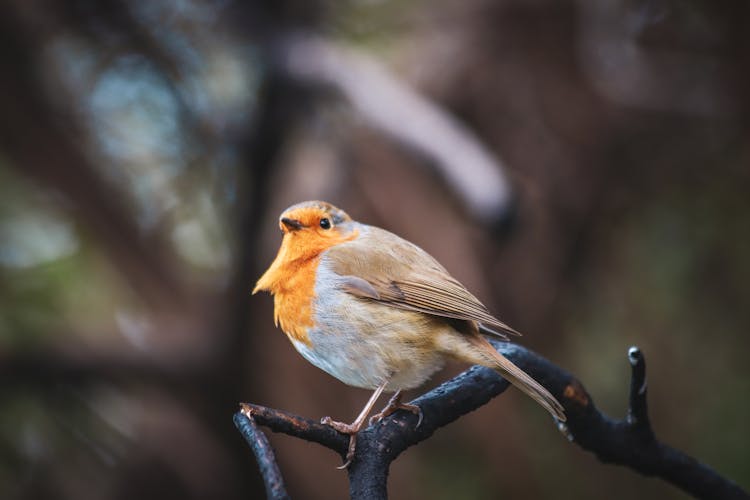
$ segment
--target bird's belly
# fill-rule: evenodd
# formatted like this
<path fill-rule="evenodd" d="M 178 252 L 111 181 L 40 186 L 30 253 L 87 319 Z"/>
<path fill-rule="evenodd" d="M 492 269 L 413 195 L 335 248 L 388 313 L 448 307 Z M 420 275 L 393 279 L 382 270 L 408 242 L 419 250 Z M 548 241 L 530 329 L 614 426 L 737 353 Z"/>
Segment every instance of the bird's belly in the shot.
<path fill-rule="evenodd" d="M 317 314 L 314 327 L 307 331 L 309 342 L 305 343 L 292 339 L 293 346 L 311 363 L 347 384 L 352 386 L 373 389 L 388 380 L 386 390 L 393 391 L 417 387 L 444 366 L 444 357 L 434 347 L 433 342 L 438 328 L 446 328 L 445 324 L 423 314 L 398 309 L 348 296 L 340 298 L 340 307 L 324 307 L 325 314 Z"/>

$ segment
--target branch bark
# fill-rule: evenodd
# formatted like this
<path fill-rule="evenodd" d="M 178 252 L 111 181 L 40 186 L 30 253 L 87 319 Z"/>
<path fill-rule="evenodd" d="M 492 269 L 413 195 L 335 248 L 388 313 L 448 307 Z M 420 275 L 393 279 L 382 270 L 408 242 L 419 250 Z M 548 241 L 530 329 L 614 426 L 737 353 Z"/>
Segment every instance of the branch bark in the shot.
<path fill-rule="evenodd" d="M 254 453 L 259 465 L 266 489 L 267 498 L 277 500 L 288 499 L 289 495 L 286 491 L 281 473 L 276 462 L 273 451 L 265 435 L 258 428 L 252 416 L 242 413 L 236 413 L 234 419 L 235 424 L 247 441 Z"/>
<path fill-rule="evenodd" d="M 581 382 L 570 374 L 534 352 L 514 344 L 492 342 L 497 349 L 546 387 L 565 406 L 568 422 L 559 428 L 568 439 L 594 454 L 604 463 L 623 465 L 644 475 L 659 477 L 698 498 L 725 499 L 746 499 L 750 497 L 740 486 L 688 455 L 659 441 L 652 430 L 648 416 L 645 358 L 637 347 L 631 347 L 628 356 L 632 369 L 628 414 L 623 420 L 612 419 L 597 409 Z M 359 433 L 355 457 L 348 470 L 351 498 L 387 498 L 387 478 L 390 464 L 406 449 L 428 438 L 438 429 L 482 406 L 505 390 L 510 384 L 492 370 L 475 366 L 411 402 L 420 406 L 424 416 L 422 424 L 416 429 L 417 416 L 407 412 L 398 412 Z M 266 437 L 251 426 L 252 434 L 244 423 L 248 421 L 266 426 L 275 432 L 280 432 L 320 444 L 338 453 L 344 459 L 349 438 L 318 422 L 278 410 L 245 403 L 234 417 L 239 430 L 251 444 Z M 275 462 L 272 454 L 255 453 L 267 483 L 281 480 L 265 472 L 274 470 Z"/>

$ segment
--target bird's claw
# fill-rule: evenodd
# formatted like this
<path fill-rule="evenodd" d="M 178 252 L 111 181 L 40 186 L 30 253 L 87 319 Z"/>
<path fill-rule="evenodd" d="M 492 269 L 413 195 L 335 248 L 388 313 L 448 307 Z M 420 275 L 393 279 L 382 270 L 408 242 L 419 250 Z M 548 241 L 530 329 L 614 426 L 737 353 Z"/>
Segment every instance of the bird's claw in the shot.
<path fill-rule="evenodd" d="M 333 420 L 330 416 L 326 416 L 320 419 L 321 424 L 329 426 L 340 433 L 350 435 L 349 442 L 344 464 L 336 468 L 339 470 L 347 469 L 352 463 L 356 447 L 356 437 L 359 429 L 354 425 Z"/>
<path fill-rule="evenodd" d="M 369 421 L 369 425 L 375 425 L 396 411 L 400 409 L 408 411 L 418 416 L 418 421 L 415 427 L 415 429 L 419 428 L 423 420 L 423 413 L 421 408 L 417 405 L 402 403 L 399 401 L 391 401 L 382 411 L 372 416 Z"/>
<path fill-rule="evenodd" d="M 341 433 L 351 435 L 355 434 L 359 430 L 356 426 L 342 422 L 333 420 L 329 415 L 325 417 L 321 418 L 320 423 L 331 427 L 335 430 Z"/>
<path fill-rule="evenodd" d="M 357 434 L 355 433 L 350 435 L 348 450 L 346 455 L 344 464 L 336 468 L 339 470 L 344 470 L 348 468 L 351 464 L 353 460 L 356 447 L 356 438 Z"/>
<path fill-rule="evenodd" d="M 384 417 L 381 412 L 370 417 L 369 421 L 369 425 L 372 426 L 380 422 Z"/>
<path fill-rule="evenodd" d="M 421 425 L 423 421 L 424 415 L 422 410 L 420 406 L 415 405 L 413 406 L 416 406 L 417 410 L 418 421 L 414 429 L 418 429 Z"/>

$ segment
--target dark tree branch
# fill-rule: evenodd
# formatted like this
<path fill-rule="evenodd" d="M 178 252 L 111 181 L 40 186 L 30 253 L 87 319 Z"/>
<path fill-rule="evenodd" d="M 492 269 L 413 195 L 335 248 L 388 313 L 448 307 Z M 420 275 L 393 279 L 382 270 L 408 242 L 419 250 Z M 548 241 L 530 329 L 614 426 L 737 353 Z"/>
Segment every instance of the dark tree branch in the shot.
<path fill-rule="evenodd" d="M 601 462 L 626 466 L 644 475 L 659 477 L 698 498 L 727 499 L 750 499 L 744 490 L 706 465 L 657 440 L 649 422 L 646 400 L 645 359 L 638 348 L 632 347 L 628 354 L 632 369 L 628 416 L 617 421 L 599 411 L 581 383 L 570 374 L 537 354 L 518 345 L 498 342 L 496 348 L 545 386 L 565 406 L 568 422 L 559 428 L 568 438 L 586 450 L 593 452 Z M 423 410 L 424 419 L 421 426 L 416 429 L 417 417 L 409 412 L 398 412 L 361 432 L 358 436 L 356 455 L 348 471 L 351 498 L 386 498 L 389 466 L 403 451 L 429 437 L 438 429 L 485 404 L 508 388 L 508 383 L 492 370 L 475 366 L 413 401 Z M 319 423 L 281 411 L 254 405 L 243 405 L 243 410 L 235 415 L 235 422 L 249 417 L 276 432 L 284 433 L 321 444 L 345 456 L 348 438 Z M 277 480 L 265 474 L 272 469 L 273 456 L 269 453 L 261 456 L 255 452 L 267 483 Z M 266 438 L 253 427 L 252 434 L 238 423 L 238 428 L 249 442 Z"/>
<path fill-rule="evenodd" d="M 275 500 L 290 498 L 285 488 L 282 476 L 275 459 L 273 451 L 266 437 L 258 428 L 252 416 L 247 412 L 236 413 L 234 420 L 235 424 L 245 438 L 253 451 L 260 466 L 266 489 L 267 498 Z"/>
<path fill-rule="evenodd" d="M 723 477 L 706 465 L 680 451 L 659 441 L 652 430 L 647 412 L 646 391 L 645 359 L 638 347 L 630 347 L 628 355 L 632 370 L 628 415 L 624 420 L 614 420 L 599 412 L 591 402 L 583 407 L 583 414 L 571 420 L 570 427 L 576 442 L 583 448 L 594 453 L 601 462 L 626 466 L 645 475 L 659 477 L 698 498 L 725 499 L 745 499 L 750 498 L 746 492 L 735 483 Z M 591 401 L 588 395 L 580 386 L 582 396 Z M 567 402 L 562 402 L 568 409 Z"/>
<path fill-rule="evenodd" d="M 257 405 L 241 403 L 241 413 L 270 428 L 275 432 L 279 432 L 320 444 L 341 454 L 343 459 L 348 443 L 348 437 L 333 430 L 330 426 L 324 425 L 312 420 L 286 412 Z"/>

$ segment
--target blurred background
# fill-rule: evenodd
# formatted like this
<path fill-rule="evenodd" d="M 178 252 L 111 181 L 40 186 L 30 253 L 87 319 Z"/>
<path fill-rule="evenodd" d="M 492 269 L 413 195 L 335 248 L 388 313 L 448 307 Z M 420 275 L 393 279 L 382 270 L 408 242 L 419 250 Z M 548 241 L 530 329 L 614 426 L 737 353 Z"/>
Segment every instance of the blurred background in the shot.
<path fill-rule="evenodd" d="M 489 0 L 382 0 L 243 2 L 228 0 L 74 0 L 65 2 L 8 0 L 0 8 L 0 493 L 4 499 L 258 498 L 264 495 L 254 458 L 231 422 L 239 401 L 250 401 L 317 418 L 328 414 L 345 421 L 353 418 L 370 394 L 344 385 L 304 361 L 273 325 L 271 297 L 249 295 L 255 281 L 272 259 L 280 241 L 276 218 L 285 206 L 307 199 L 328 199 L 356 218 L 392 230 L 427 249 L 501 318 L 526 334 L 520 341 L 581 378 L 601 409 L 616 417 L 624 416 L 629 379 L 628 346 L 639 345 L 648 359 L 650 407 L 658 436 L 750 489 L 750 222 L 750 4 L 743 1 L 612 0 L 604 2 Z M 545 413 L 517 391 L 510 391 L 401 456 L 392 466 L 389 488 L 391 498 L 684 498 L 675 487 L 605 464 L 562 439 Z M 348 487 L 338 456 L 315 444 L 272 435 L 281 468 L 294 498 L 344 498 Z M 452 366 L 435 378 L 437 384 L 465 367 Z"/>

